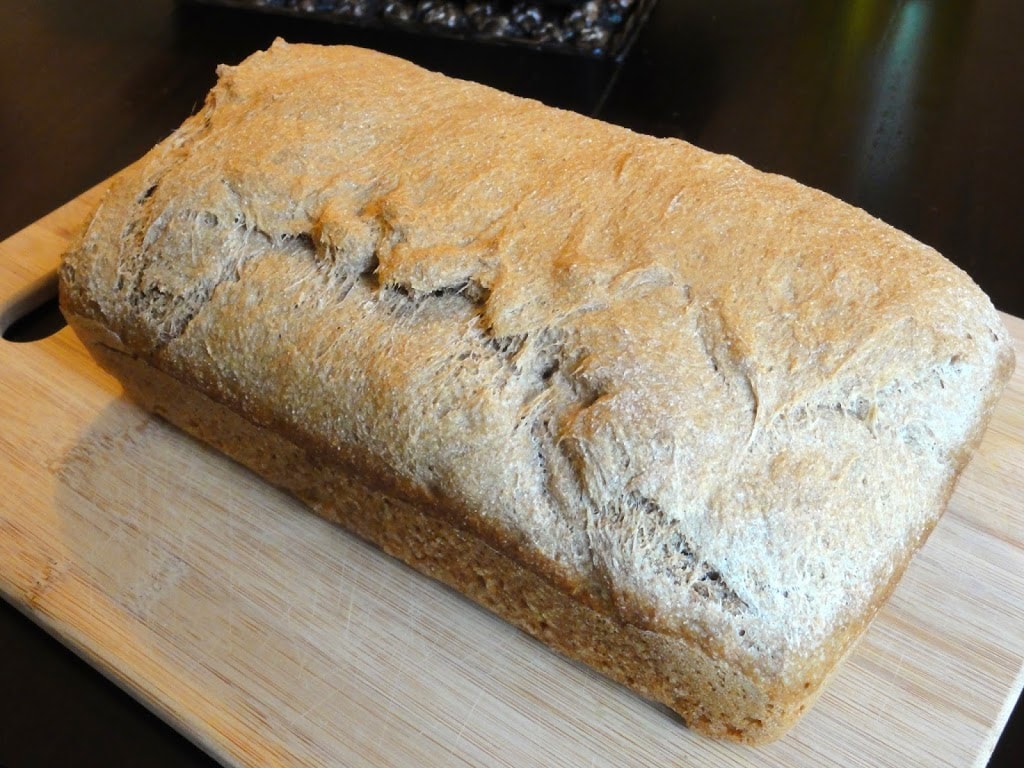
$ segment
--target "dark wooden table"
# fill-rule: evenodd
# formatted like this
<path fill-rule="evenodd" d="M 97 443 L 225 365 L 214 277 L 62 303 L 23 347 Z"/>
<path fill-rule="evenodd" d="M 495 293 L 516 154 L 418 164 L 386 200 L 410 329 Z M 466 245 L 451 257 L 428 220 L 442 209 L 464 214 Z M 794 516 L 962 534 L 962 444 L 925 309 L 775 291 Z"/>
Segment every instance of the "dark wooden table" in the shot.
<path fill-rule="evenodd" d="M 280 35 L 292 40 L 353 43 L 396 53 L 433 69 L 482 82 L 657 135 L 679 136 L 711 150 L 732 153 L 761 168 L 784 173 L 856 204 L 942 251 L 974 277 L 1001 309 L 1024 317 L 1024 44 L 1024 4 L 1014 0 L 772 0 L 661 0 L 629 56 L 622 65 L 388 32 L 368 31 L 153 0 L 22 0 L 0 3 L 0 238 L 4 238 L 137 158 L 200 104 L 219 62 L 236 62 Z M 212 761 L 0 600 L 0 768 L 60 765 L 201 766 Z M 1016 765 L 1024 726 L 1014 715 L 990 765 Z"/>

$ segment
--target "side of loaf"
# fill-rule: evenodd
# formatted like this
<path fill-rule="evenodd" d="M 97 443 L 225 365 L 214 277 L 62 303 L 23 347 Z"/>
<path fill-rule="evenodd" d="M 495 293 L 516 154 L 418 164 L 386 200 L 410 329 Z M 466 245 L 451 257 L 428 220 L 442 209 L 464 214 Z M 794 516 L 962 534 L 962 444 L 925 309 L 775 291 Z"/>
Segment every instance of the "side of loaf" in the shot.
<path fill-rule="evenodd" d="M 223 67 L 202 111 L 120 176 L 60 268 L 61 306 L 71 326 L 130 396 L 416 568 L 454 587 L 560 651 L 671 707 L 701 733 L 751 742 L 776 739 L 805 711 L 891 590 L 941 514 L 1014 365 L 1009 336 L 988 300 L 967 276 L 930 248 L 832 197 L 676 140 L 659 140 L 431 72 L 371 51 L 278 44 L 235 67 Z"/>

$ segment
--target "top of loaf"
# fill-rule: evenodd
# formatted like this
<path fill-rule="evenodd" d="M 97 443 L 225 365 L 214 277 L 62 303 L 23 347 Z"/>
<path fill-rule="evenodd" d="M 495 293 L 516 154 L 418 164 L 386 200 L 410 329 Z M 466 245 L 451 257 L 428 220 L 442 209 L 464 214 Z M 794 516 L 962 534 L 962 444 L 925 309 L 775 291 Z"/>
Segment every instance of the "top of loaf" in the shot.
<path fill-rule="evenodd" d="M 931 249 L 853 207 L 794 182 L 673 139 L 656 139 L 427 71 L 395 58 L 350 47 L 321 48 L 280 43 L 234 67 L 224 67 L 203 109 L 120 178 L 62 270 L 70 307 L 109 326 L 112 341 L 310 447 L 311 459 L 337 458 L 380 486 L 450 517 L 584 600 L 642 628 L 694 638 L 712 654 L 735 653 L 753 675 L 788 675 L 827 654 L 865 622 L 940 512 L 1013 364 L 1008 335 L 987 298 L 967 276 Z"/>

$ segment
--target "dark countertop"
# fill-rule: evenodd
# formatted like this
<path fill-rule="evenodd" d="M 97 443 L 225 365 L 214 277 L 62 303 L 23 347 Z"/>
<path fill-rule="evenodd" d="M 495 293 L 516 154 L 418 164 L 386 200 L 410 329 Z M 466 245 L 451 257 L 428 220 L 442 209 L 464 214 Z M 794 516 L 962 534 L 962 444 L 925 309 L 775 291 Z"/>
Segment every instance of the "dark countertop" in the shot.
<path fill-rule="evenodd" d="M 787 174 L 857 205 L 937 248 L 972 275 L 1000 309 L 1024 317 L 1024 215 L 1019 211 L 1024 200 L 1024 4 L 1013 0 L 883 0 L 742 2 L 738 0 L 661 0 L 623 65 L 392 33 L 367 31 L 152 0 L 22 0 L 0 4 L 0 240 L 140 157 L 199 105 L 213 81 L 216 63 L 237 61 L 281 35 L 291 40 L 360 44 L 404 56 L 426 66 L 659 135 L 680 137 L 712 150 L 734 154 L 759 168 Z M 212 766 L 207 757 L 0 600 L 0 768 L 61 765 Z M 990 765 L 1017 765 L 1024 723 L 1019 712 L 1012 717 Z"/>

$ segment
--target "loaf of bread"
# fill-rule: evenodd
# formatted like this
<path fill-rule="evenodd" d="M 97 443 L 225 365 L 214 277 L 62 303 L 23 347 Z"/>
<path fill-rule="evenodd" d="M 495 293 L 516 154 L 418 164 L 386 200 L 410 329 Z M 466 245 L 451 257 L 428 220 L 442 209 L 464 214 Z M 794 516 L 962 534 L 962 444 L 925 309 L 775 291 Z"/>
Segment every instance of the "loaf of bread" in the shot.
<path fill-rule="evenodd" d="M 968 277 L 932 249 L 828 195 L 677 140 L 656 139 L 434 73 L 368 50 L 280 44 L 224 69 L 202 110 L 119 177 L 61 266 L 61 303 L 70 325 L 131 397 L 427 575 L 441 580 L 565 654 L 674 709 L 699 733 L 751 742 L 776 739 L 804 712 L 880 606 L 940 515 L 1014 365 L 1009 338 L 990 302 Z"/>

